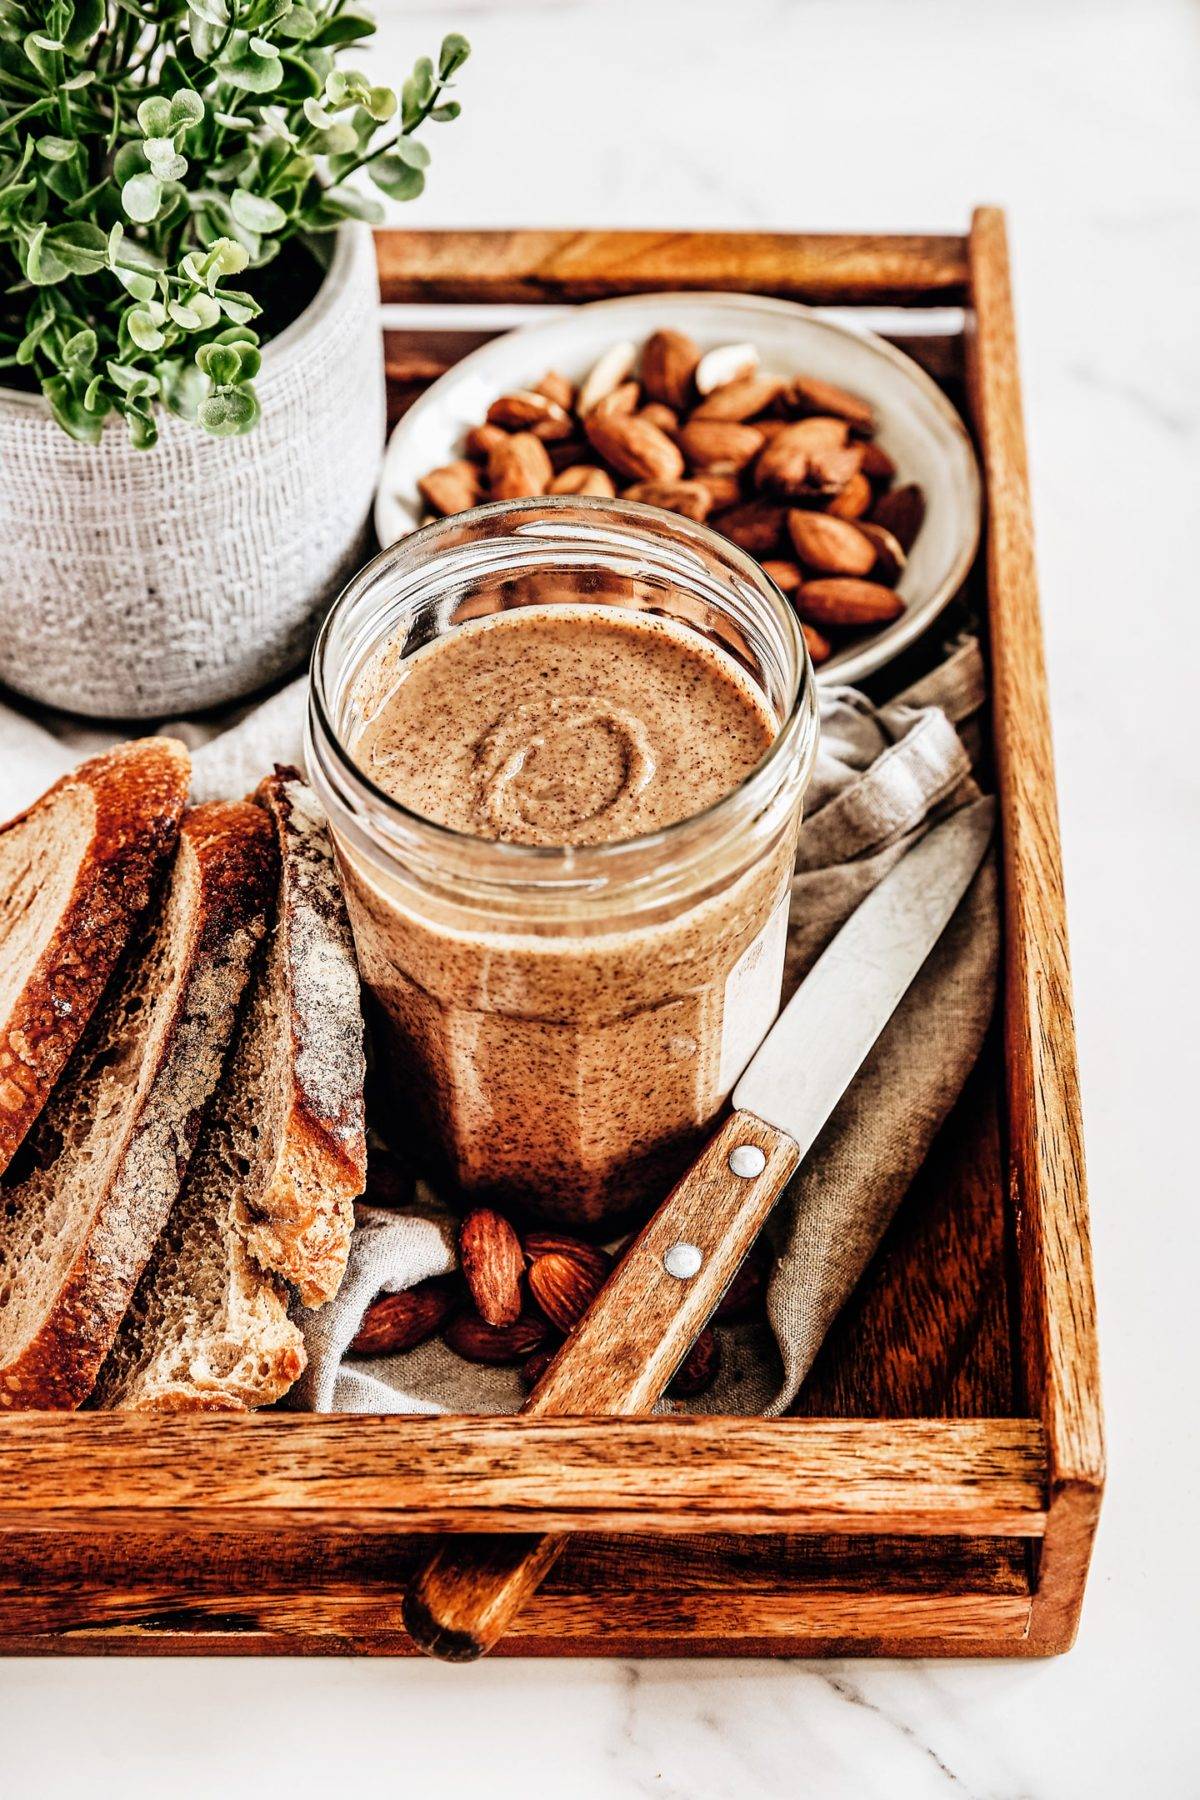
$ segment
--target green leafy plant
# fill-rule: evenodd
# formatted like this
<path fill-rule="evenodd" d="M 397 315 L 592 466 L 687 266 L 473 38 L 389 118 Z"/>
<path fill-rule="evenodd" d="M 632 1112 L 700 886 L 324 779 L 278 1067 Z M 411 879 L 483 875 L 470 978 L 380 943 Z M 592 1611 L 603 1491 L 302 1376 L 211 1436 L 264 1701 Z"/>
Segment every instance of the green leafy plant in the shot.
<path fill-rule="evenodd" d="M 216 436 L 243 434 L 259 417 L 253 380 L 261 364 L 260 343 L 288 323 L 284 306 L 263 303 L 261 270 L 286 247 L 289 258 L 316 247 L 344 220 L 382 217 L 380 202 L 353 184 L 360 171 L 393 200 L 413 199 L 423 188 L 430 152 L 415 135 L 426 122 L 452 120 L 460 107 L 446 92 L 470 51 L 465 38 L 446 36 L 437 59 L 420 58 L 397 94 L 343 64 L 375 26 L 354 0 L 0 0 L 0 380 L 41 387 L 59 424 L 76 440 L 97 443 L 109 415 L 121 415 L 136 446 L 155 443 L 157 402 Z"/>

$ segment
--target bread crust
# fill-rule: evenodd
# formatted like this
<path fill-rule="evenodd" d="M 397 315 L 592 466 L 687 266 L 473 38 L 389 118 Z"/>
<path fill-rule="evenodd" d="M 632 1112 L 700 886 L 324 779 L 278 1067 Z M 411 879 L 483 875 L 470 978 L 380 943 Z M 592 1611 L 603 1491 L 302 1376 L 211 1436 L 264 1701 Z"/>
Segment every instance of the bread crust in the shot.
<path fill-rule="evenodd" d="M 295 1286 L 305 1306 L 318 1306 L 336 1295 L 346 1268 L 354 1222 L 353 1202 L 364 1191 L 366 1166 L 362 1021 L 352 937 L 325 823 L 315 796 L 294 767 L 281 765 L 257 787 L 255 798 L 273 820 L 278 840 L 281 872 L 276 931 L 285 935 L 292 1045 L 290 1105 L 273 1174 L 241 1229 L 254 1259 Z M 322 954 L 344 966 L 345 986 L 328 1008 L 299 990 L 300 968 L 319 936 Z M 322 1054 L 321 1036 L 335 1040 Z"/>
<path fill-rule="evenodd" d="M 258 809 L 249 802 L 213 802 L 191 809 L 182 820 L 179 855 L 195 855 L 198 867 L 197 899 L 183 955 L 186 974 L 176 984 L 170 1014 L 157 1047 L 156 1066 L 141 1105 L 88 1230 L 43 1322 L 16 1357 L 0 1368 L 0 1406 L 67 1410 L 78 1406 L 91 1391 L 187 1171 L 207 1103 L 218 1081 L 257 944 L 264 934 L 277 872 L 277 846 Z M 151 1179 L 141 1187 L 132 1175 L 141 1148 L 147 1153 Z M 123 1188 L 118 1204 L 112 1199 L 119 1182 Z"/>
<path fill-rule="evenodd" d="M 60 919 L 6 1021 L 0 1019 L 0 1173 L 5 1169 L 44 1106 L 77 1043 L 127 943 L 134 924 L 147 907 L 160 872 L 175 843 L 188 789 L 191 762 L 184 744 L 170 738 L 146 738 L 88 760 L 0 830 L 0 840 L 34 820 L 40 808 L 72 785 L 89 788 L 95 805 L 92 837 Z"/>

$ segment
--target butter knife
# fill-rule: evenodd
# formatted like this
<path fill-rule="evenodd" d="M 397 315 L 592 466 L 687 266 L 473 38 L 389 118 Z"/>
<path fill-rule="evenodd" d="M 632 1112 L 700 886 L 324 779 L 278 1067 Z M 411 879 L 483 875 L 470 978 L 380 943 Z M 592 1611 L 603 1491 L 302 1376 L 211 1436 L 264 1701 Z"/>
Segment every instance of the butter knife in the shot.
<path fill-rule="evenodd" d="M 982 799 L 934 827 L 872 891 L 833 938 L 778 1018 L 734 1088 L 730 1114 L 633 1243 L 521 1409 L 525 1416 L 642 1415 L 653 1408 L 719 1303 L 784 1187 L 814 1142 L 948 923 L 983 860 L 994 826 L 994 802 Z M 414 1577 L 403 1606 L 405 1626 L 420 1648 L 447 1661 L 472 1661 L 492 1648 L 537 1588 L 568 1540 L 566 1533 L 449 1538 Z"/>

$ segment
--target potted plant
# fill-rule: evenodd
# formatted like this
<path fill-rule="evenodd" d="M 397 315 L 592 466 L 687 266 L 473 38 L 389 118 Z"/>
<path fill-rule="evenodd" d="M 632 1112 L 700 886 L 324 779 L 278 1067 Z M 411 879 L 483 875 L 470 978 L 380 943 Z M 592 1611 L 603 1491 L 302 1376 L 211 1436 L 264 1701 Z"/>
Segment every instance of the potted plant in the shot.
<path fill-rule="evenodd" d="M 369 224 L 383 209 L 354 182 L 362 174 L 395 200 L 420 193 L 429 156 L 417 130 L 459 112 L 446 90 L 469 51 L 464 38 L 447 36 L 436 61 L 421 57 L 397 94 L 347 65 L 373 25 L 354 0 L 0 0 L 0 679 L 37 700 L 92 715 L 159 716 L 224 702 L 266 684 L 300 659 L 320 611 L 360 556 L 386 422 L 377 281 Z"/>

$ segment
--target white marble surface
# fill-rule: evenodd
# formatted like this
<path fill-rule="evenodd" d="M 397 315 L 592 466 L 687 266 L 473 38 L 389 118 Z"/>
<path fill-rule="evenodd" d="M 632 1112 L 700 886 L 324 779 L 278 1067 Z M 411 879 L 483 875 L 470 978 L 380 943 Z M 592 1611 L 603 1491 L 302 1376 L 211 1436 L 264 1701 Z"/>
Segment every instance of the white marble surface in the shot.
<path fill-rule="evenodd" d="M 1200 1794 L 1200 1717 L 1194 1679 L 1198 1454 L 1193 1388 L 1198 1242 L 1194 1153 L 1185 1135 L 1196 1097 L 1197 629 L 1195 518 L 1200 479 L 1200 200 L 1200 50 L 1195 9 L 1178 0 L 965 5 L 959 0 L 689 0 L 412 7 L 388 0 L 377 67 L 420 53 L 446 24 L 462 22 L 477 47 L 462 84 L 465 119 L 439 136 L 428 195 L 404 214 L 412 224 L 578 223 L 958 230 L 981 198 L 1011 209 L 1078 999 L 1112 1475 L 1078 1647 L 1052 1664 L 497 1664 L 463 1672 L 407 1662 L 0 1664 L 0 1794 L 111 1796 L 373 1795 L 774 1800 L 904 1800 L 955 1793 L 994 1800 L 1103 1800 L 1136 1792 L 1168 1800 Z"/>

